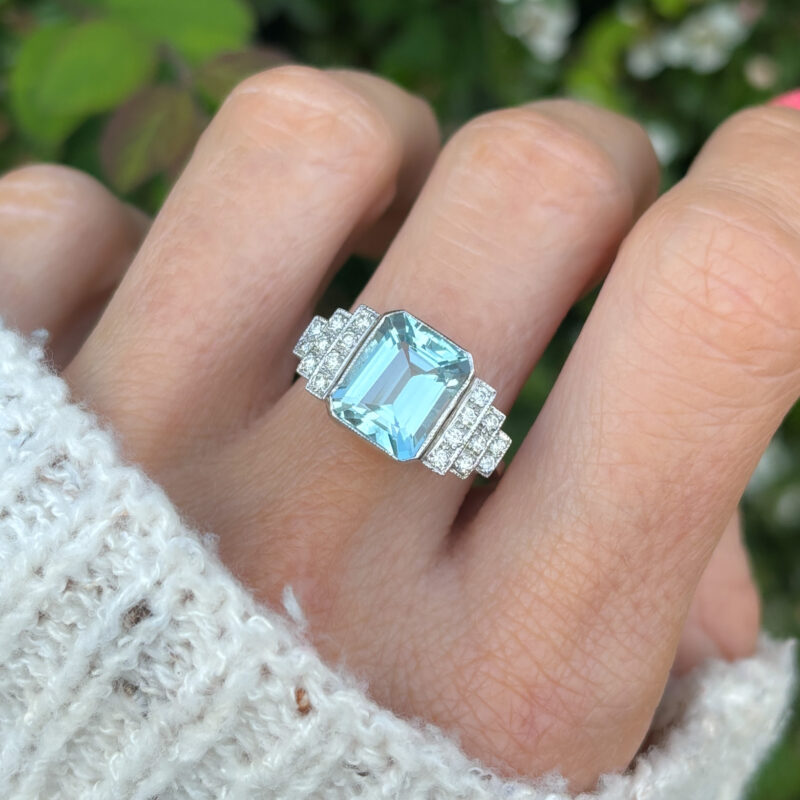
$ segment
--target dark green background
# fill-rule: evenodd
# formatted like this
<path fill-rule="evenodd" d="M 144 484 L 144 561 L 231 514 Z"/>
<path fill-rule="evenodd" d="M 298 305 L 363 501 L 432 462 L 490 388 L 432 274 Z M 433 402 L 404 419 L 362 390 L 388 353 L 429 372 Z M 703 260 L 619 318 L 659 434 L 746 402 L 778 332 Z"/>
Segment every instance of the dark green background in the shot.
<path fill-rule="evenodd" d="M 633 79 L 624 67 L 627 48 L 655 30 L 676 26 L 707 3 L 687 0 L 645 0 L 623 3 L 581 2 L 579 20 L 566 57 L 554 64 L 542 63 L 503 29 L 501 4 L 492 0 L 160 0 L 0 0 L 0 171 L 30 160 L 55 160 L 87 170 L 151 214 L 157 210 L 202 127 L 231 86 L 245 75 L 289 58 L 317 65 L 350 65 L 379 72 L 430 99 L 446 133 L 483 110 L 549 95 L 574 95 L 605 105 L 648 123 L 668 124 L 677 138 L 677 156 L 664 171 L 665 188 L 678 179 L 704 139 L 722 119 L 743 106 L 764 102 L 775 93 L 800 85 L 800 4 L 792 0 L 746 3 L 758 18 L 746 41 L 736 48 L 724 69 L 704 76 L 687 69 L 669 69 L 648 80 Z M 800 410 L 797 406 L 779 432 L 769 460 L 744 499 L 747 538 L 763 597 L 766 629 L 780 636 L 800 634 Z M 590 307 L 591 298 L 572 311 L 517 402 L 509 423 L 518 442 L 540 407 Z M 760 800 L 800 799 L 800 725 L 794 724 L 759 778 L 751 796 Z M 354 296 L 374 265 L 353 260 L 336 280 L 324 302 L 344 305 Z M 755 58 L 768 65 L 769 80 L 756 89 L 747 78 Z"/>

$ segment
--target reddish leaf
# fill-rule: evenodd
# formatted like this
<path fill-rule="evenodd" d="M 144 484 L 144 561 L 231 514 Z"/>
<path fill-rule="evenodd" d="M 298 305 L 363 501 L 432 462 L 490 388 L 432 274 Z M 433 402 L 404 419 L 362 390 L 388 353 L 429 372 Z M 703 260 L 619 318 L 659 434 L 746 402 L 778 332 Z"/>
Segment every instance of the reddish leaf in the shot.
<path fill-rule="evenodd" d="M 160 173 L 178 167 L 189 154 L 202 128 L 203 122 L 201 115 L 191 95 L 187 90 L 172 86 L 162 85 L 144 90 L 120 107 L 108 121 L 101 140 L 100 154 L 104 172 L 113 186 L 122 193 L 129 192 Z"/>

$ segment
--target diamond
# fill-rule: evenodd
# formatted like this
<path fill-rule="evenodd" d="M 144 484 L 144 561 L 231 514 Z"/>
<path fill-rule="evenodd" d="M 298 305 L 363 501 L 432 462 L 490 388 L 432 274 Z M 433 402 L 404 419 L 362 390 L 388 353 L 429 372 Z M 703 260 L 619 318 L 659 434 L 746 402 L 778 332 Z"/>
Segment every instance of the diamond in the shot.
<path fill-rule="evenodd" d="M 460 471 L 466 471 L 470 469 L 472 465 L 472 459 L 465 454 L 461 454 L 454 464 Z"/>
<path fill-rule="evenodd" d="M 294 354 L 301 358 L 308 353 L 312 346 L 314 339 L 323 331 L 327 324 L 323 317 L 315 316 L 309 323 L 293 350 Z"/>
<path fill-rule="evenodd" d="M 461 422 L 468 427 L 472 427 L 478 418 L 478 413 L 471 406 L 464 406 L 460 413 Z"/>
<path fill-rule="evenodd" d="M 478 466 L 478 471 L 485 477 L 489 477 L 496 468 L 497 464 L 497 460 L 491 456 L 483 456 L 480 460 Z"/>
<path fill-rule="evenodd" d="M 314 375 L 310 383 L 312 389 L 318 392 L 323 390 L 326 386 L 328 382 L 328 378 L 323 374 L 318 372 L 318 373 Z"/>
<path fill-rule="evenodd" d="M 331 338 L 324 334 L 315 338 L 312 344 L 314 350 L 319 353 L 323 353 L 327 351 L 330 346 L 331 342 Z"/>
<path fill-rule="evenodd" d="M 365 315 L 361 315 L 356 318 L 353 323 L 354 329 L 358 332 L 364 332 L 370 326 L 371 320 Z"/>
<path fill-rule="evenodd" d="M 300 375 L 307 377 L 313 373 L 317 365 L 317 360 L 315 356 L 309 354 L 304 357 L 299 365 L 297 370 Z"/>
<path fill-rule="evenodd" d="M 453 445 L 460 445 L 465 439 L 468 432 L 466 428 L 453 422 L 448 428 L 444 434 L 445 441 Z"/>
<path fill-rule="evenodd" d="M 485 477 L 490 477 L 502 459 L 509 447 L 511 442 L 510 438 L 504 431 L 499 431 L 491 440 L 487 449 L 479 461 L 478 466 L 478 472 Z"/>
<path fill-rule="evenodd" d="M 453 471 L 462 478 L 466 477 L 473 471 L 477 458 L 467 451 L 462 451 L 453 465 Z"/>
<path fill-rule="evenodd" d="M 500 428 L 504 419 L 503 414 L 492 407 L 485 414 L 482 422 L 486 429 L 493 432 Z"/>
<path fill-rule="evenodd" d="M 488 444 L 488 439 L 485 434 L 484 434 L 479 431 L 473 435 L 468 444 L 469 449 L 477 453 L 482 453 Z"/>
<path fill-rule="evenodd" d="M 428 460 L 433 467 L 441 471 L 446 471 L 452 457 L 451 452 L 442 447 L 440 447 L 432 452 Z"/>
<path fill-rule="evenodd" d="M 475 386 L 471 389 L 470 400 L 477 405 L 482 407 L 488 404 L 493 398 L 493 394 L 490 388 L 484 382 L 476 382 Z"/>
<path fill-rule="evenodd" d="M 451 409 L 472 376 L 472 358 L 467 352 L 436 331 L 406 312 L 398 311 L 384 315 L 369 336 L 355 359 L 348 367 L 329 397 L 329 407 L 333 416 L 398 460 L 405 461 L 419 456 L 443 415 Z M 357 325 L 361 318 L 355 317 L 352 324 Z M 366 328 L 372 323 L 365 317 Z"/>

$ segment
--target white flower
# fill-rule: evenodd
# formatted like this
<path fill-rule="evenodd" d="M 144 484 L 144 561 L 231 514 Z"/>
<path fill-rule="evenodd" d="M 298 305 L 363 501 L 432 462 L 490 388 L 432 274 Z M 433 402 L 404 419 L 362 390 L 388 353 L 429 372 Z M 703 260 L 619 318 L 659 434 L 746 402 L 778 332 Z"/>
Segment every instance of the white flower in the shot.
<path fill-rule="evenodd" d="M 766 90 L 772 88 L 775 84 L 778 78 L 778 66 L 774 60 L 767 55 L 757 54 L 748 59 L 744 67 L 744 72 L 747 82 L 753 87 L 760 90 Z"/>
<path fill-rule="evenodd" d="M 663 34 L 661 38 L 661 54 L 666 65 L 676 67 L 688 67 L 699 73 L 710 73 L 722 68 L 728 61 L 733 51 L 747 36 L 749 28 L 735 5 L 726 3 L 718 3 L 704 8 L 686 18 L 678 28 Z"/>
<path fill-rule="evenodd" d="M 663 70 L 664 64 L 660 47 L 660 39 L 656 37 L 650 37 L 635 43 L 628 52 L 626 58 L 626 65 L 630 74 L 639 79 L 649 79 Z"/>
<path fill-rule="evenodd" d="M 569 38 L 577 23 L 578 13 L 573 0 L 507 0 L 499 0 L 509 8 L 506 14 L 506 28 L 508 32 L 520 39 L 537 58 L 544 62 L 550 63 L 559 60 L 567 51 L 569 44 Z"/>
<path fill-rule="evenodd" d="M 736 5 L 729 3 L 717 3 L 706 7 L 684 19 L 677 27 L 659 31 L 633 44 L 627 52 L 626 65 L 631 75 L 640 79 L 647 79 L 657 74 L 666 67 L 687 67 L 699 73 L 710 73 L 722 68 L 728 61 L 734 49 L 747 37 L 750 27 Z"/>
<path fill-rule="evenodd" d="M 680 138 L 674 128 L 664 122 L 658 121 L 653 121 L 645 124 L 645 128 L 649 136 L 652 145 L 660 164 L 667 165 L 672 162 L 677 155 L 680 149 Z"/>
<path fill-rule="evenodd" d="M 793 530 L 796 528 L 800 519 L 800 486 L 796 485 L 791 485 L 784 488 L 780 493 L 777 499 L 774 510 L 774 516 L 777 523 L 783 527 Z"/>

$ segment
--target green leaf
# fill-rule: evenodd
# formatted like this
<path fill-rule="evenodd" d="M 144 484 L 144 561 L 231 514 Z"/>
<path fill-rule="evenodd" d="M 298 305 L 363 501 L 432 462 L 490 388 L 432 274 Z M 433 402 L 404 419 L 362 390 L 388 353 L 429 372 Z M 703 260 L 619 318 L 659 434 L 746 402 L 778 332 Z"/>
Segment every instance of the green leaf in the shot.
<path fill-rule="evenodd" d="M 582 65 L 598 72 L 598 76 L 604 81 L 608 83 L 618 80 L 624 52 L 636 36 L 636 29 L 619 18 L 616 12 L 600 14 L 592 21 L 582 40 L 579 60 Z"/>
<path fill-rule="evenodd" d="M 219 105 L 236 85 L 249 76 L 278 65 L 288 61 L 288 57 L 279 50 L 268 48 L 254 48 L 235 53 L 226 53 L 215 57 L 201 66 L 195 73 L 195 84 L 202 95 L 214 106 Z"/>
<path fill-rule="evenodd" d="M 586 101 L 621 113 L 626 110 L 623 98 L 618 87 L 604 80 L 596 71 L 578 63 L 568 71 L 565 76 L 564 85 L 568 96 Z"/>
<path fill-rule="evenodd" d="M 657 13 L 666 18 L 671 19 L 675 19 L 684 15 L 689 10 L 689 2 L 686 0 L 652 0 L 652 4 Z"/>
<path fill-rule="evenodd" d="M 189 91 L 173 86 L 162 85 L 146 89 L 119 108 L 109 120 L 101 140 L 100 152 L 103 169 L 111 184 L 122 193 L 128 193 L 160 173 L 179 167 L 188 155 L 198 136 L 202 126 L 201 116 Z"/>
<path fill-rule="evenodd" d="M 448 75 L 447 64 L 451 56 L 450 45 L 452 38 L 438 17 L 414 17 L 401 27 L 398 33 L 385 44 L 378 60 L 379 71 L 402 85 L 415 86 L 423 78 L 436 77 L 440 79 L 442 75 Z"/>
<path fill-rule="evenodd" d="M 153 76 L 157 57 L 153 47 L 117 24 L 106 21 L 92 21 L 70 28 L 52 53 L 37 92 L 39 103 L 59 113 L 86 115 L 110 109 L 128 97 Z"/>
<path fill-rule="evenodd" d="M 155 48 L 116 24 L 105 21 L 92 21 L 81 24 L 50 26 L 37 30 L 23 41 L 10 77 L 11 107 L 21 129 L 31 138 L 46 146 L 56 146 L 84 119 L 93 114 L 108 110 L 128 97 L 151 77 L 156 66 Z"/>
<path fill-rule="evenodd" d="M 103 4 L 116 19 L 132 26 L 159 42 L 168 43 L 187 59 L 194 63 L 200 62 L 223 52 L 241 49 L 249 40 L 255 28 L 255 20 L 252 11 L 243 0 L 102 0 Z"/>
<path fill-rule="evenodd" d="M 41 79 L 53 51 L 66 32 L 66 26 L 40 28 L 22 42 L 9 77 L 10 110 L 19 130 L 30 139 L 38 143 L 43 153 L 50 153 L 79 123 L 82 116 L 74 114 L 59 114 L 41 105 L 38 94 Z"/>
<path fill-rule="evenodd" d="M 568 94 L 622 112 L 626 110 L 624 95 L 624 85 L 620 79 L 625 51 L 637 32 L 633 27 L 619 18 L 615 12 L 606 12 L 594 18 L 582 38 L 577 56 L 563 75 L 564 86 Z"/>

